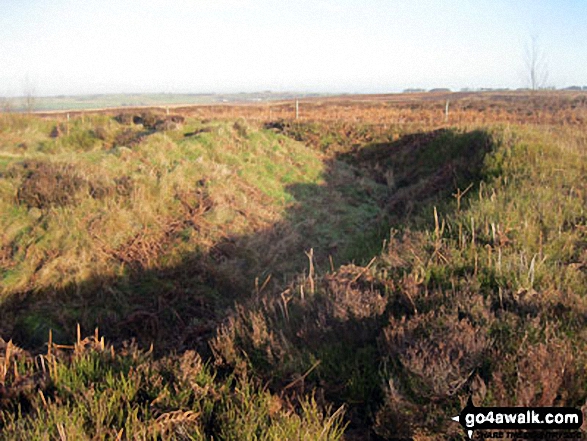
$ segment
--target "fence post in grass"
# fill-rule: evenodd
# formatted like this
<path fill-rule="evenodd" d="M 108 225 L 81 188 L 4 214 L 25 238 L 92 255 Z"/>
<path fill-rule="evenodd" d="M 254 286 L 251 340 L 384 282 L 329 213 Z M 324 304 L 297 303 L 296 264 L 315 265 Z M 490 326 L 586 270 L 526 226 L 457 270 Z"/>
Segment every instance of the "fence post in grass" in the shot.
<path fill-rule="evenodd" d="M 300 100 L 296 99 L 295 104 L 295 119 L 297 120 L 299 117 L 299 101 Z"/>
<path fill-rule="evenodd" d="M 446 101 L 445 112 L 445 122 L 448 122 L 449 116 L 449 100 Z"/>
<path fill-rule="evenodd" d="M 66 132 L 69 137 L 70 130 L 69 132 L 69 129 L 70 115 L 71 114 L 67 113 L 66 131 Z"/>

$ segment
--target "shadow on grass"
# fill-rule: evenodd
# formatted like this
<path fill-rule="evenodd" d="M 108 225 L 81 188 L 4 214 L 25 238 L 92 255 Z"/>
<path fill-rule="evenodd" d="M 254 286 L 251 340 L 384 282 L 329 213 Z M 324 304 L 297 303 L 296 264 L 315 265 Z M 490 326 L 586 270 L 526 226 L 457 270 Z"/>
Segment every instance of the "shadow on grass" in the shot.
<path fill-rule="evenodd" d="M 17 345 L 34 350 L 42 349 L 52 329 L 54 341 L 65 343 L 72 342 L 77 322 L 87 334 L 96 327 L 114 343 L 134 339 L 144 348 L 153 344 L 158 354 L 195 348 L 209 355 L 208 341 L 230 313 L 235 303 L 242 303 L 253 297 L 278 295 L 295 274 L 307 270 L 309 260 L 303 251 L 314 250 L 314 262 L 323 273 L 329 268 L 330 255 L 335 266 L 353 261 L 364 262 L 379 251 L 391 225 L 411 226 L 414 214 L 429 214 L 431 205 L 439 203 L 458 188 L 463 188 L 479 179 L 484 156 L 491 147 L 488 136 L 482 132 L 461 133 L 444 129 L 438 131 L 408 135 L 394 142 L 362 145 L 328 160 L 323 185 L 293 184 L 287 188 L 295 202 L 282 220 L 269 229 L 246 236 L 229 238 L 216 244 L 208 254 L 196 254 L 186 257 L 181 264 L 173 267 L 145 269 L 139 261 L 128 266 L 124 275 L 117 277 L 99 277 L 59 290 L 14 293 L 0 305 L 0 336 L 7 340 L 12 338 Z M 351 321 L 340 325 L 357 333 L 361 327 Z M 333 340 L 326 336 L 316 336 L 317 342 Z"/>
<path fill-rule="evenodd" d="M 383 331 L 394 316 L 398 320 L 415 314 L 409 295 L 394 295 L 392 291 L 410 288 L 410 280 L 384 281 L 386 277 L 373 277 L 366 267 L 368 261 L 380 253 L 382 240 L 389 238 L 389 227 L 411 229 L 433 230 L 433 207 L 443 205 L 446 211 L 456 204 L 451 194 L 481 180 L 484 157 L 493 148 L 488 134 L 480 131 L 461 133 L 449 130 L 410 135 L 390 143 L 377 143 L 359 147 L 335 159 L 353 165 L 357 184 L 363 175 L 387 189 L 378 215 L 380 220 L 374 228 L 355 228 L 353 235 L 348 237 L 347 258 L 338 260 L 341 266 L 314 281 L 310 276 L 301 277 L 279 295 L 263 295 L 249 299 L 222 328 L 212 344 L 220 359 L 232 367 L 244 365 L 275 392 L 285 391 L 302 396 L 309 392 L 320 394 L 325 403 L 346 406 L 350 431 L 356 430 L 357 439 L 368 439 L 366 427 L 373 427 L 384 398 L 381 345 Z M 329 188 L 318 190 L 315 186 L 295 185 L 290 190 L 295 196 L 312 194 L 316 197 Z M 292 214 L 292 219 L 305 213 L 303 208 Z M 321 224 L 327 229 L 332 222 Z M 354 259 L 360 266 L 348 263 Z"/>

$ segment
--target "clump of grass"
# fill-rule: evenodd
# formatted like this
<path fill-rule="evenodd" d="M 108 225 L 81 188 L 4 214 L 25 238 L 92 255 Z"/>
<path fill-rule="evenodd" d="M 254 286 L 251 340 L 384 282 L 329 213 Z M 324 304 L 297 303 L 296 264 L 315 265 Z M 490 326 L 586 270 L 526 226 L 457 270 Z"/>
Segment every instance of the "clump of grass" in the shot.
<path fill-rule="evenodd" d="M 116 350 L 96 333 L 93 337 L 78 340 L 71 346 L 57 345 L 49 340 L 47 353 L 34 357 L 9 342 L 0 341 L 0 381 L 1 387 L 0 427 L 4 439 L 34 439 L 48 436 L 52 438 L 102 439 L 106 438 L 131 439 L 240 439 L 244 436 L 248 439 L 280 440 L 291 438 L 341 440 L 343 429 L 342 408 L 335 412 L 322 410 L 312 397 L 301 398 L 297 405 L 284 401 L 243 376 L 222 378 L 194 352 L 189 351 L 180 356 L 155 360 L 149 352 L 140 351 L 133 344 Z"/>
<path fill-rule="evenodd" d="M 378 350 L 376 339 L 384 319 L 386 300 L 385 289 L 368 269 L 350 265 L 322 278 L 317 278 L 312 265 L 308 275 L 294 283 L 278 297 L 268 298 L 263 296 L 237 309 L 237 314 L 222 328 L 212 344 L 217 363 L 230 366 L 239 371 L 248 371 L 269 382 L 271 388 L 295 395 L 317 389 L 331 402 L 339 405 L 351 403 L 348 412 L 349 421 L 356 427 L 364 427 L 381 402 Z"/>

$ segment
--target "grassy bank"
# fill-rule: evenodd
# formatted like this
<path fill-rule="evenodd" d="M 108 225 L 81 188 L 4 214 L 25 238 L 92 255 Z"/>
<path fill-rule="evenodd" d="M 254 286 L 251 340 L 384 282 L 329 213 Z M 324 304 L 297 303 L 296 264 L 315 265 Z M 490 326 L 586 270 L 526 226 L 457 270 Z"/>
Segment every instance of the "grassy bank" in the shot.
<path fill-rule="evenodd" d="M 153 341 L 157 347 L 189 345 L 190 335 L 211 333 L 225 309 L 240 297 L 247 296 L 266 280 L 266 288 L 281 285 L 284 279 L 304 269 L 307 259 L 303 252 L 313 247 L 318 258 L 325 264 L 330 256 L 350 254 L 365 226 L 375 226 L 388 188 L 365 177 L 361 185 L 355 185 L 356 170 L 342 160 L 325 161 L 324 155 L 271 130 L 260 130 L 242 121 L 226 123 L 191 120 L 156 127 L 156 122 L 134 124 L 122 118 L 98 116 L 68 122 L 11 116 L 3 132 L 0 222 L 2 231 L 0 280 L 3 316 L 2 333 L 29 347 L 45 342 L 50 327 L 59 342 L 78 323 L 90 330 L 98 326 L 111 336 L 138 337 L 146 348 Z"/>

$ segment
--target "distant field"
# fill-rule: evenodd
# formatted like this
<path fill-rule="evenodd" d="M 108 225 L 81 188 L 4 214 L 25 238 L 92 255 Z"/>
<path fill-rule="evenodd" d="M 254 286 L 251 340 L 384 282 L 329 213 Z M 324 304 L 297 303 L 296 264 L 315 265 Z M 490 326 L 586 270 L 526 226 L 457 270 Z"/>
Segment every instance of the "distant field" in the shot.
<path fill-rule="evenodd" d="M 264 92 L 266 93 L 212 94 L 116 94 L 46 97 L 33 97 L 31 107 L 34 112 L 52 111 L 83 110 L 125 107 L 159 107 L 183 105 L 195 105 L 219 103 L 244 103 L 249 102 L 253 103 L 289 99 L 302 98 L 317 95 L 309 94 L 297 94 Z M 22 97 L 0 99 L 0 102 L 12 110 L 21 112 L 27 110 L 26 100 Z"/>
<path fill-rule="evenodd" d="M 168 112 L 159 105 L 80 112 L 0 115 L 0 439 L 74 439 L 321 440 L 468 439 L 460 426 L 452 421 L 471 396 L 476 406 L 587 406 L 587 94 L 581 92 L 495 93 L 310 97 L 301 100 L 296 120 L 294 100 L 176 106 Z"/>

